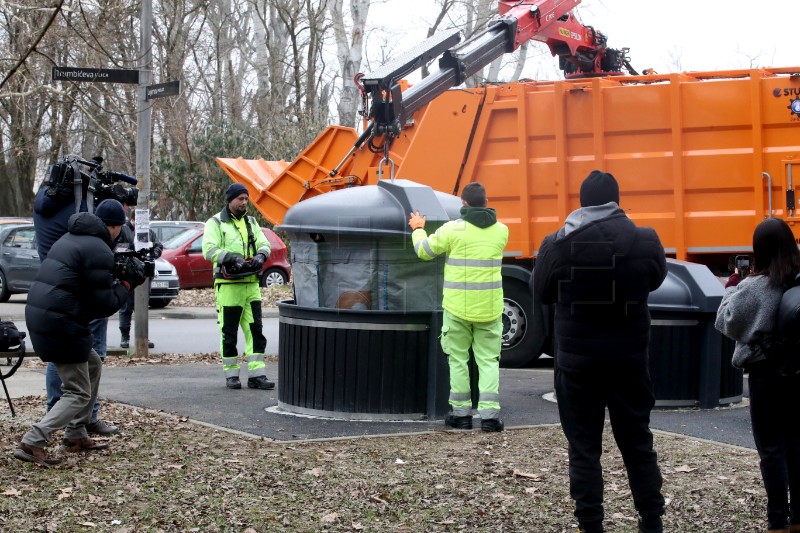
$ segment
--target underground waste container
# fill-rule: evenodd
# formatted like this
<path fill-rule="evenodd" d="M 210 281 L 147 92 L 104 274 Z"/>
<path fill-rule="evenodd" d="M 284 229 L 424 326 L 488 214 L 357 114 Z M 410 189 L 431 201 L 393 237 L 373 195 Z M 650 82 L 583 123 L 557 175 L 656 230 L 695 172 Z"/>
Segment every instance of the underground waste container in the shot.
<path fill-rule="evenodd" d="M 410 211 L 419 211 L 427 216 L 426 230 L 431 232 L 446 221 L 459 217 L 461 199 L 406 180 L 384 180 L 373 186 L 364 186 L 327 193 L 297 204 L 290 209 L 278 229 L 289 233 L 295 299 L 279 303 L 279 409 L 290 412 L 339 418 L 377 420 L 433 419 L 442 417 L 448 410 L 449 384 L 447 362 L 439 343 L 444 257 L 429 262 L 418 259 L 412 247 L 407 221 Z"/>
<path fill-rule="evenodd" d="M 735 343 L 714 329 L 716 313 L 724 294 L 724 287 L 705 265 L 667 259 L 668 275 L 661 287 L 650 294 L 648 302 L 651 314 L 650 369 L 657 406 L 668 407 L 689 407 L 712 408 L 741 401 L 743 392 L 743 372 L 730 364 Z"/>

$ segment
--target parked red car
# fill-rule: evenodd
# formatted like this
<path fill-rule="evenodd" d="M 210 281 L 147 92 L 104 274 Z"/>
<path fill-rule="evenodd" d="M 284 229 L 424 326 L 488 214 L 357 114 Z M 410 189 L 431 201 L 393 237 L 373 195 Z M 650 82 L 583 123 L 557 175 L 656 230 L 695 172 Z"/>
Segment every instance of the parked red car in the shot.
<path fill-rule="evenodd" d="M 163 243 L 164 247 L 161 257 L 174 265 L 178 273 L 181 289 L 194 288 L 209 288 L 213 286 L 213 265 L 202 256 L 202 246 L 204 227 L 200 227 L 187 229 Z M 261 228 L 271 245 L 271 253 L 260 274 L 260 283 L 262 287 L 287 284 L 290 278 L 291 267 L 287 259 L 287 249 L 284 243 L 271 229 Z"/>

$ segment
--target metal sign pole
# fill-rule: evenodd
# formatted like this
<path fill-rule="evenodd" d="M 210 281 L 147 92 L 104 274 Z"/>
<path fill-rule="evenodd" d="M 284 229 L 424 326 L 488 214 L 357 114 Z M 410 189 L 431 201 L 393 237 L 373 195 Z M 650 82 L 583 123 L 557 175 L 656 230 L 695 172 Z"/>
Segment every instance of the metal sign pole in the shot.
<path fill-rule="evenodd" d="M 152 0 L 143 0 L 141 18 L 141 42 L 140 46 L 141 58 L 137 104 L 136 171 L 140 189 L 136 220 L 136 241 L 141 241 L 140 235 L 145 234 L 144 240 L 148 241 L 149 219 L 151 128 L 151 104 L 147 99 L 146 89 L 151 79 L 152 47 Z M 135 290 L 135 331 L 135 354 L 148 357 L 149 282 L 143 284 Z"/>

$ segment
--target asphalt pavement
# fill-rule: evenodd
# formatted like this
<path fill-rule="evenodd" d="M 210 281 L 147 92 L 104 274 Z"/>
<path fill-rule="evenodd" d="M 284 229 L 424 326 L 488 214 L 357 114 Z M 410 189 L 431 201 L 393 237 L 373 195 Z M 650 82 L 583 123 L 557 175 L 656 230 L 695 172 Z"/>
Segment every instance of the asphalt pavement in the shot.
<path fill-rule="evenodd" d="M 250 389 L 230 390 L 226 388 L 221 366 L 202 364 L 154 365 L 104 368 L 100 394 L 101 398 L 144 408 L 159 410 L 204 423 L 279 441 L 351 437 L 433 431 L 442 431 L 444 427 L 441 420 L 398 421 L 360 421 L 302 416 L 281 411 L 278 407 L 278 389 L 267 391 Z M 507 428 L 559 423 L 557 405 L 552 401 L 553 383 L 552 359 L 543 357 L 536 368 L 518 369 L 501 369 L 501 400 Z M 652 412 L 651 425 L 653 429 L 754 449 L 748 413 L 747 382 L 745 378 L 745 396 L 742 402 L 731 406 L 705 410 L 692 408 L 677 409 L 657 408 Z M 12 398 L 29 395 L 44 395 L 44 369 L 21 369 L 6 382 Z M 184 320 L 214 318 L 213 308 L 168 308 L 161 310 L 151 310 L 150 319 L 162 319 L 168 325 Z M 24 296 L 13 296 L 11 301 L 0 305 L 0 318 L 16 320 L 24 319 Z M 267 374 L 273 380 L 278 374 L 278 363 L 267 363 Z M 8 416 L 8 408 L 3 397 L 0 401 L 0 416 Z M 268 316 L 277 316 L 276 310 L 269 310 Z"/>

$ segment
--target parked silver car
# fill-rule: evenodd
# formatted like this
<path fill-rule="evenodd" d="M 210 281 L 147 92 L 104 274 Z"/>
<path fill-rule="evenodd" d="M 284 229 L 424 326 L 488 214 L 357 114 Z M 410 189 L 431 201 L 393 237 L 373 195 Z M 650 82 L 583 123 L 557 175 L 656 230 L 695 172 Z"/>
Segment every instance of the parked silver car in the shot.
<path fill-rule="evenodd" d="M 27 293 L 36 277 L 40 263 L 33 224 L 23 219 L 0 219 L 0 302 L 6 302 L 13 293 Z M 149 305 L 153 308 L 162 308 L 179 295 L 179 279 L 175 267 L 167 261 L 159 258 L 155 260 L 155 277 L 151 280 Z"/>
<path fill-rule="evenodd" d="M 150 228 L 156 235 L 157 240 L 163 244 L 166 241 L 188 229 L 195 228 L 204 228 L 204 222 L 194 221 L 172 221 L 150 220 L 149 225 Z"/>

